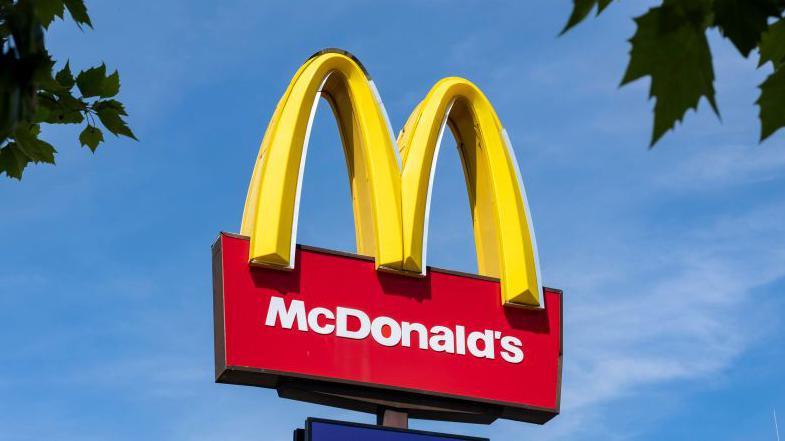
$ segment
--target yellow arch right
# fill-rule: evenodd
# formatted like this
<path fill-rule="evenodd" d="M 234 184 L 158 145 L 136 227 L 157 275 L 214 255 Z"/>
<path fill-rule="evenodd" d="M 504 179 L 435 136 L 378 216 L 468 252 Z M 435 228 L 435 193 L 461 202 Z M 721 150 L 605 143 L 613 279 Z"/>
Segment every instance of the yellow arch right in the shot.
<path fill-rule="evenodd" d="M 479 274 L 501 278 L 503 302 L 536 306 L 540 304 L 541 293 L 536 245 L 521 177 L 513 151 L 495 111 L 487 98 L 472 82 L 461 78 L 452 77 L 439 80 L 409 118 L 398 139 L 403 164 L 402 177 L 402 211 L 404 231 L 404 269 L 408 271 L 423 271 L 425 267 L 429 206 L 433 176 L 444 126 L 449 126 L 455 136 L 462 161 L 473 221 Z"/>

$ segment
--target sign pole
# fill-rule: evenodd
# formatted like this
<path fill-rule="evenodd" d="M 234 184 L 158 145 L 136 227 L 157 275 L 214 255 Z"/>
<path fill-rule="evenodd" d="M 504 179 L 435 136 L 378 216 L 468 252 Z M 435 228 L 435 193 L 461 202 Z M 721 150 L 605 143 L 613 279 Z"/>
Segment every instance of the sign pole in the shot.
<path fill-rule="evenodd" d="M 377 412 L 377 425 L 385 427 L 404 429 L 408 429 L 408 414 L 406 411 L 384 407 L 380 407 Z"/>

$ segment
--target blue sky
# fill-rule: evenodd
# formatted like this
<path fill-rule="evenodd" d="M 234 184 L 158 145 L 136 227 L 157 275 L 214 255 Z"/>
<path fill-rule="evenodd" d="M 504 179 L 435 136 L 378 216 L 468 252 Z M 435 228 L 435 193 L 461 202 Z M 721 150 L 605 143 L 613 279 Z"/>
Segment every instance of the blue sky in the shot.
<path fill-rule="evenodd" d="M 785 221 L 785 131 L 759 146 L 755 88 L 767 72 L 755 70 L 755 60 L 741 60 L 730 45 L 712 35 L 722 124 L 704 104 L 652 151 L 646 150 L 652 127 L 646 80 L 618 90 L 635 17 L 653 2 L 621 2 L 566 36 L 557 38 L 571 2 L 434 1 L 265 3 L 247 0 L 206 1 L 106 2 L 88 2 L 96 30 L 82 33 L 69 23 L 54 26 L 48 41 L 55 56 L 80 69 L 102 61 L 121 70 L 123 100 L 140 143 L 112 137 L 95 155 L 77 146 L 75 127 L 47 129 L 44 136 L 59 148 L 58 165 L 32 167 L 21 182 L 0 180 L 2 245 L 0 258 L 0 440 L 287 440 L 308 415 L 371 423 L 372 416 L 279 399 L 273 390 L 213 384 L 210 246 L 219 231 L 238 232 L 246 189 L 259 143 L 274 106 L 298 65 L 319 48 L 340 47 L 356 53 L 373 75 L 396 131 L 429 88 L 442 76 L 461 75 L 477 83 L 492 100 L 514 144 L 527 188 L 537 236 L 545 285 L 565 289 L 565 363 L 562 414 L 543 427 L 502 421 L 486 426 L 413 421 L 414 427 L 507 440 L 652 440 L 671 439 L 774 440 L 773 407 L 785 417 Z M 327 105 L 317 112 L 305 175 L 298 242 L 351 251 L 354 243 L 350 198 L 337 131 Z M 458 157 L 450 139 L 439 158 L 430 225 L 429 263 L 470 272 L 475 266 L 469 214 Z"/>

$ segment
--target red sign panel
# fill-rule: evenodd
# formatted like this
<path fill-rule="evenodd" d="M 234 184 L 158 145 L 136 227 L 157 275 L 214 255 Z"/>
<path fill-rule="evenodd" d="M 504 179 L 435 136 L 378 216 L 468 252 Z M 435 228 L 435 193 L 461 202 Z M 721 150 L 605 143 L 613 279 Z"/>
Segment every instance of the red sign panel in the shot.
<path fill-rule="evenodd" d="M 558 290 L 544 289 L 544 309 L 528 309 L 501 305 L 499 281 L 430 268 L 422 279 L 377 271 L 369 258 L 303 247 L 297 249 L 295 269 L 289 272 L 250 266 L 247 261 L 249 241 L 243 237 L 222 233 L 213 250 L 216 337 L 216 379 L 220 382 L 278 388 L 280 395 L 371 412 L 380 405 L 407 410 L 414 417 L 486 422 L 501 418 L 543 423 L 558 414 L 559 405 L 562 344 L 562 295 Z"/>

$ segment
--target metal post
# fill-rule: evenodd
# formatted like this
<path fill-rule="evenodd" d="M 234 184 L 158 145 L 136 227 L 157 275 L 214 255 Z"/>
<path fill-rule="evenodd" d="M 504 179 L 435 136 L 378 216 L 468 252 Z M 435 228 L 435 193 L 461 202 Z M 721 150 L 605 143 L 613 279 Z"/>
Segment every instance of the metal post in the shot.
<path fill-rule="evenodd" d="M 377 411 L 377 425 L 388 427 L 404 429 L 408 429 L 408 413 L 402 410 L 380 407 Z"/>

